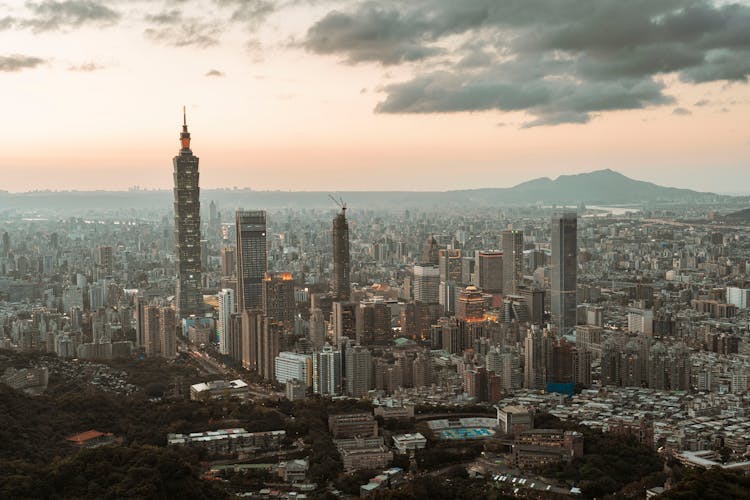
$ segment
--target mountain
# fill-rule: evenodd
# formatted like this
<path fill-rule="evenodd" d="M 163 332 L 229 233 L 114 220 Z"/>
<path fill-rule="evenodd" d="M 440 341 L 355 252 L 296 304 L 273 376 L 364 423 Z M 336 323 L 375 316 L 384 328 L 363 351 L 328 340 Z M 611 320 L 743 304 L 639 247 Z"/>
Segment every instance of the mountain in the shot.
<path fill-rule="evenodd" d="M 592 172 L 570 175 L 562 175 L 553 180 L 546 178 L 538 178 L 522 183 L 510 188 L 473 190 L 463 191 L 478 201 L 488 201 L 493 197 L 500 197 L 507 204 L 512 204 L 541 202 L 545 204 L 620 204 L 689 201 L 706 201 L 719 198 L 730 199 L 730 197 L 684 189 L 665 187 L 649 182 L 635 180 L 610 169 L 605 169 Z"/>
<path fill-rule="evenodd" d="M 750 207 L 745 209 L 741 210 L 727 214 L 723 218 L 725 222 L 734 223 L 740 223 L 745 224 L 750 223 Z"/>
<path fill-rule="evenodd" d="M 553 180 L 547 177 L 530 180 L 509 188 L 487 188 L 445 191 L 353 191 L 336 193 L 353 207 L 380 209 L 384 208 L 435 207 L 486 207 L 544 205 L 558 204 L 577 205 L 581 203 L 592 205 L 683 203 L 719 203 L 740 199 L 727 196 L 669 187 L 632 179 L 612 170 L 606 169 L 587 173 L 560 176 Z M 25 193 L 9 193 L 0 191 L 0 209 L 44 209 L 68 212 L 108 209 L 118 211 L 130 209 L 170 210 L 173 195 L 171 190 L 154 191 L 37 191 Z M 331 209 L 332 205 L 327 192 L 257 191 L 246 189 L 201 189 L 202 202 L 207 205 L 210 200 L 216 200 L 224 210 L 237 207 L 274 209 L 281 208 L 318 208 Z"/>

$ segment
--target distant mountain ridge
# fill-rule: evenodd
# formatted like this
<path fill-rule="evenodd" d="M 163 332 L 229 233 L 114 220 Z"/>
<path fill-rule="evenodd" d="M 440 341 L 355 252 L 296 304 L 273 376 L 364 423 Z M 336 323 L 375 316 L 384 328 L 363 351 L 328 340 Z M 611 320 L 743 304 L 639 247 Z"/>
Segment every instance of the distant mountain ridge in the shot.
<path fill-rule="evenodd" d="M 488 188 L 442 191 L 347 191 L 337 193 L 353 207 L 372 208 L 387 208 L 471 206 L 518 206 L 562 204 L 571 205 L 583 204 L 594 205 L 689 202 L 703 203 L 735 199 L 730 196 L 662 186 L 649 182 L 632 179 L 616 171 L 605 169 L 586 173 L 560 176 L 553 180 L 546 177 L 533 179 L 508 188 Z M 172 190 L 151 191 L 38 191 L 23 193 L 0 192 L 0 209 L 27 209 L 41 208 L 67 210 L 148 208 L 169 209 L 172 202 Z M 249 189 L 201 189 L 201 197 L 204 204 L 215 199 L 224 209 L 237 207 L 274 209 L 287 207 L 294 208 L 332 208 L 326 191 L 256 191 Z"/>

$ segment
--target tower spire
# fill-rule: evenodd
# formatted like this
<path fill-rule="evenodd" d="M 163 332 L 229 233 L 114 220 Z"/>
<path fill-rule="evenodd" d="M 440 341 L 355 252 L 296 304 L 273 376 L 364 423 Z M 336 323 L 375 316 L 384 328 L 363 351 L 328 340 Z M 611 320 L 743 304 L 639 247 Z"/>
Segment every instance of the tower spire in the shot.
<path fill-rule="evenodd" d="M 190 134 L 188 131 L 186 120 L 186 108 L 187 107 L 183 106 L 183 122 L 182 133 L 180 134 L 181 148 L 189 150 L 190 148 Z"/>

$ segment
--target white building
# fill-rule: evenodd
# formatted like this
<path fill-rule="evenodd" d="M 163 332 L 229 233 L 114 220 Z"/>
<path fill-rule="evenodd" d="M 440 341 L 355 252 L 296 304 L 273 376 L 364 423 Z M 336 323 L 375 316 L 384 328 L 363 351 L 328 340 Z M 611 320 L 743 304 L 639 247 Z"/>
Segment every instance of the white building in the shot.
<path fill-rule="evenodd" d="M 275 358 L 275 377 L 278 383 L 285 384 L 289 381 L 296 380 L 303 382 L 308 386 L 311 384 L 312 374 L 312 357 L 308 355 L 291 352 L 282 352 Z"/>
<path fill-rule="evenodd" d="M 229 354 L 229 348 L 227 340 L 227 334 L 230 327 L 231 316 L 235 310 L 234 289 L 225 288 L 218 293 L 219 315 L 217 325 L 217 331 L 219 338 L 219 351 L 223 354 Z"/>
<path fill-rule="evenodd" d="M 341 351 L 336 350 L 327 343 L 321 350 L 314 353 L 313 358 L 313 391 L 317 394 L 332 396 L 340 394 L 341 390 Z"/>
<path fill-rule="evenodd" d="M 734 305 L 739 308 L 743 309 L 747 309 L 750 302 L 750 289 L 744 289 L 737 287 L 726 287 L 726 302 Z"/>

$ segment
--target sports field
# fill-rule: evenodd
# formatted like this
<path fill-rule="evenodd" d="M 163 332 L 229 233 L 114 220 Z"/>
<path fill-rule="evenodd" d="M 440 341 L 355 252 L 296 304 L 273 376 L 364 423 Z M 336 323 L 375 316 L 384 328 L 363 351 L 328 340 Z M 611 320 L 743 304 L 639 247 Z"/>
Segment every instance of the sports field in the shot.
<path fill-rule="evenodd" d="M 476 439 L 489 437 L 495 434 L 495 430 L 484 428 L 456 428 L 454 429 L 445 429 L 440 432 L 440 438 L 444 440 L 455 440 Z"/>

